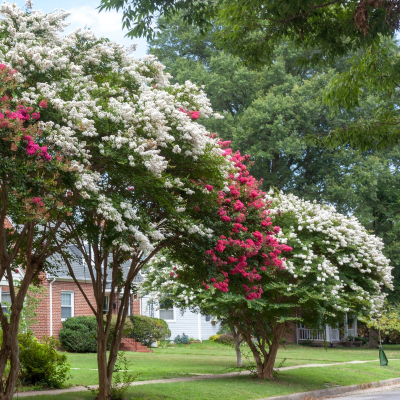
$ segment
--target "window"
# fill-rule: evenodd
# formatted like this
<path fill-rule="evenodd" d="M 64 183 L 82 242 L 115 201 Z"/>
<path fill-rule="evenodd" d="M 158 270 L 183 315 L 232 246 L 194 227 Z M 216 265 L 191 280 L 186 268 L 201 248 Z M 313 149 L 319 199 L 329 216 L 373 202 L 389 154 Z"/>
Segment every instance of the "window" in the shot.
<path fill-rule="evenodd" d="M 103 313 L 106 314 L 109 312 L 109 296 L 105 296 L 104 299 L 103 309 Z"/>
<path fill-rule="evenodd" d="M 211 321 L 211 315 L 206 315 L 205 318 L 206 321 Z"/>
<path fill-rule="evenodd" d="M 160 309 L 159 314 L 159 318 L 165 320 L 170 320 L 170 321 L 174 320 L 174 313 L 173 304 L 172 300 L 167 297 L 166 296 L 159 304 Z"/>
<path fill-rule="evenodd" d="M 61 292 L 61 319 L 64 320 L 70 317 L 73 317 L 73 308 L 74 310 L 73 303 L 73 292 Z"/>
<path fill-rule="evenodd" d="M 165 309 L 160 309 L 160 319 L 167 320 L 174 320 L 174 311 L 172 306 L 171 308 Z"/>
<path fill-rule="evenodd" d="M 10 314 L 9 309 L 11 305 L 11 299 L 10 292 L 1 291 L 1 306 L 4 314 Z"/>

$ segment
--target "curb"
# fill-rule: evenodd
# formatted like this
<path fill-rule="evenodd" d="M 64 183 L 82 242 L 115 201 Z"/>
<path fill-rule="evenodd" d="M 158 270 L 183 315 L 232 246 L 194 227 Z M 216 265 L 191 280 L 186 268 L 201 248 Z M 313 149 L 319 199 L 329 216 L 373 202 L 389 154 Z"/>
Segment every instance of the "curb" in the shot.
<path fill-rule="evenodd" d="M 288 395 L 271 397 L 260 399 L 258 400 L 304 400 L 308 399 L 309 400 L 314 399 L 323 398 L 345 394 L 362 390 L 373 388 L 388 386 L 400 383 L 400 378 L 394 378 L 386 380 L 356 385 L 345 386 L 326 389 L 317 390 L 306 392 L 292 394 Z"/>

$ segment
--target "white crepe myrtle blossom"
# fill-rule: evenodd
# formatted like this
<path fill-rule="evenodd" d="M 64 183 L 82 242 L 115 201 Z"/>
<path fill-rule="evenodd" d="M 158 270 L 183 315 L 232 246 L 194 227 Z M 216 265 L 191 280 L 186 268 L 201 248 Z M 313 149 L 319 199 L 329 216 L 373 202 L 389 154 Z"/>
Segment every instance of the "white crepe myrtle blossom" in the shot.
<path fill-rule="evenodd" d="M 148 184 L 157 183 L 164 188 L 158 195 L 168 197 L 177 223 L 191 234 L 202 230 L 198 222 L 186 216 L 186 197 L 210 193 L 187 177 L 186 168 L 195 162 L 214 164 L 214 177 L 223 177 L 230 168 L 229 157 L 224 159 L 217 138 L 213 138 L 206 129 L 181 109 L 199 112 L 202 118 L 221 118 L 220 114 L 214 114 L 205 93 L 189 81 L 182 85 L 169 83 L 169 75 L 163 72 L 164 66 L 151 54 L 140 60 L 131 56 L 130 51 L 116 43 L 97 38 L 93 32 L 88 30 L 78 30 L 66 36 L 60 36 L 67 24 L 65 20 L 69 13 L 63 11 L 46 14 L 35 10 L 27 11 L 11 3 L 3 3 L 0 7 L 0 47 L 0 62 L 17 70 L 15 77 L 21 84 L 13 99 L 27 105 L 42 102 L 43 106 L 41 122 L 42 129 L 47 131 L 46 141 L 54 150 L 68 155 L 71 161 L 68 168 L 79 176 L 71 189 L 76 195 L 80 193 L 84 199 L 97 201 L 97 213 L 114 224 L 116 232 L 129 234 L 133 233 L 138 242 L 138 248 L 150 250 L 159 242 L 169 237 L 168 232 L 151 228 L 146 208 L 142 209 L 135 200 L 135 174 L 151 173 L 152 177 Z M 107 185 L 107 174 L 93 158 L 99 159 L 100 154 L 108 165 L 125 165 L 132 170 L 132 182 L 126 182 L 126 186 L 131 188 L 131 199 L 118 200 Z"/>
<path fill-rule="evenodd" d="M 182 265 L 172 262 L 164 256 L 158 255 L 149 262 L 146 268 L 145 278 L 144 282 L 140 284 L 139 289 L 142 295 L 147 295 L 149 299 L 158 309 L 162 303 L 166 301 L 172 302 L 174 306 L 183 310 L 189 308 L 197 312 L 202 305 L 205 297 L 209 296 L 212 293 L 201 288 L 192 288 L 187 285 L 183 284 L 176 279 L 177 274 L 182 270 L 192 268 L 188 265 Z"/>
<path fill-rule="evenodd" d="M 393 289 L 390 260 L 386 258 L 382 252 L 384 246 L 382 240 L 376 236 L 368 233 L 355 217 L 347 217 L 337 212 L 334 207 L 303 200 L 291 194 L 276 193 L 271 190 L 266 197 L 266 201 L 271 202 L 270 214 L 273 224 L 279 225 L 281 229 L 277 236 L 280 242 L 293 247 L 293 251 L 287 258 L 285 265 L 287 272 L 300 282 L 306 282 L 312 286 L 316 296 L 331 301 L 335 308 L 339 310 L 367 310 L 372 314 L 376 313 L 382 306 L 387 293 L 383 292 L 382 288 Z"/>

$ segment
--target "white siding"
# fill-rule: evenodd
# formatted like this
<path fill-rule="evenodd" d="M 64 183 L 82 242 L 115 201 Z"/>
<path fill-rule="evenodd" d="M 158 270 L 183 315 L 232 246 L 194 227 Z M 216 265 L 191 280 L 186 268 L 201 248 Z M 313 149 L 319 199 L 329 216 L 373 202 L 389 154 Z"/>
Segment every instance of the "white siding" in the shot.
<path fill-rule="evenodd" d="M 210 336 L 217 334 L 217 333 L 220 327 L 218 322 L 214 325 L 211 324 L 211 321 L 206 321 L 206 317 L 203 315 L 201 315 L 201 323 L 202 327 L 201 328 L 202 336 L 202 340 L 208 340 Z"/>
<path fill-rule="evenodd" d="M 199 336 L 199 318 L 198 314 L 187 310 L 182 314 L 181 310 L 175 307 L 174 308 L 174 321 L 167 321 L 171 334 L 170 340 L 174 340 L 175 337 L 184 333 L 191 338 L 203 340 L 208 340 L 211 335 L 215 335 L 219 329 L 219 324 L 213 325 L 212 326 L 211 321 L 206 321 L 206 317 L 204 315 L 200 315 L 201 327 L 201 339 Z M 142 297 L 142 314 L 149 316 L 149 311 L 147 308 L 148 297 Z M 159 318 L 159 311 L 155 309 L 154 314 L 154 318 Z"/>

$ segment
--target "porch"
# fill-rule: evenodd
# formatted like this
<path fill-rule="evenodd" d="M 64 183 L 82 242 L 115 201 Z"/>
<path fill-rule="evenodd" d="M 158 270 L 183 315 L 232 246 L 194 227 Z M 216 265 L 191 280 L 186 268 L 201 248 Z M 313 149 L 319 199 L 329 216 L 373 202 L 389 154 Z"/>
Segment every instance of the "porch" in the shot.
<path fill-rule="evenodd" d="M 342 330 L 337 327 L 336 328 L 326 325 L 324 330 L 318 330 L 307 328 L 306 326 L 302 325 L 296 328 L 296 334 L 297 344 L 306 341 L 311 341 L 316 342 L 316 344 L 325 342 L 333 344 L 340 344 L 347 341 L 349 337 L 352 338 L 358 336 L 357 332 L 357 318 L 348 318 L 346 314 Z"/>

